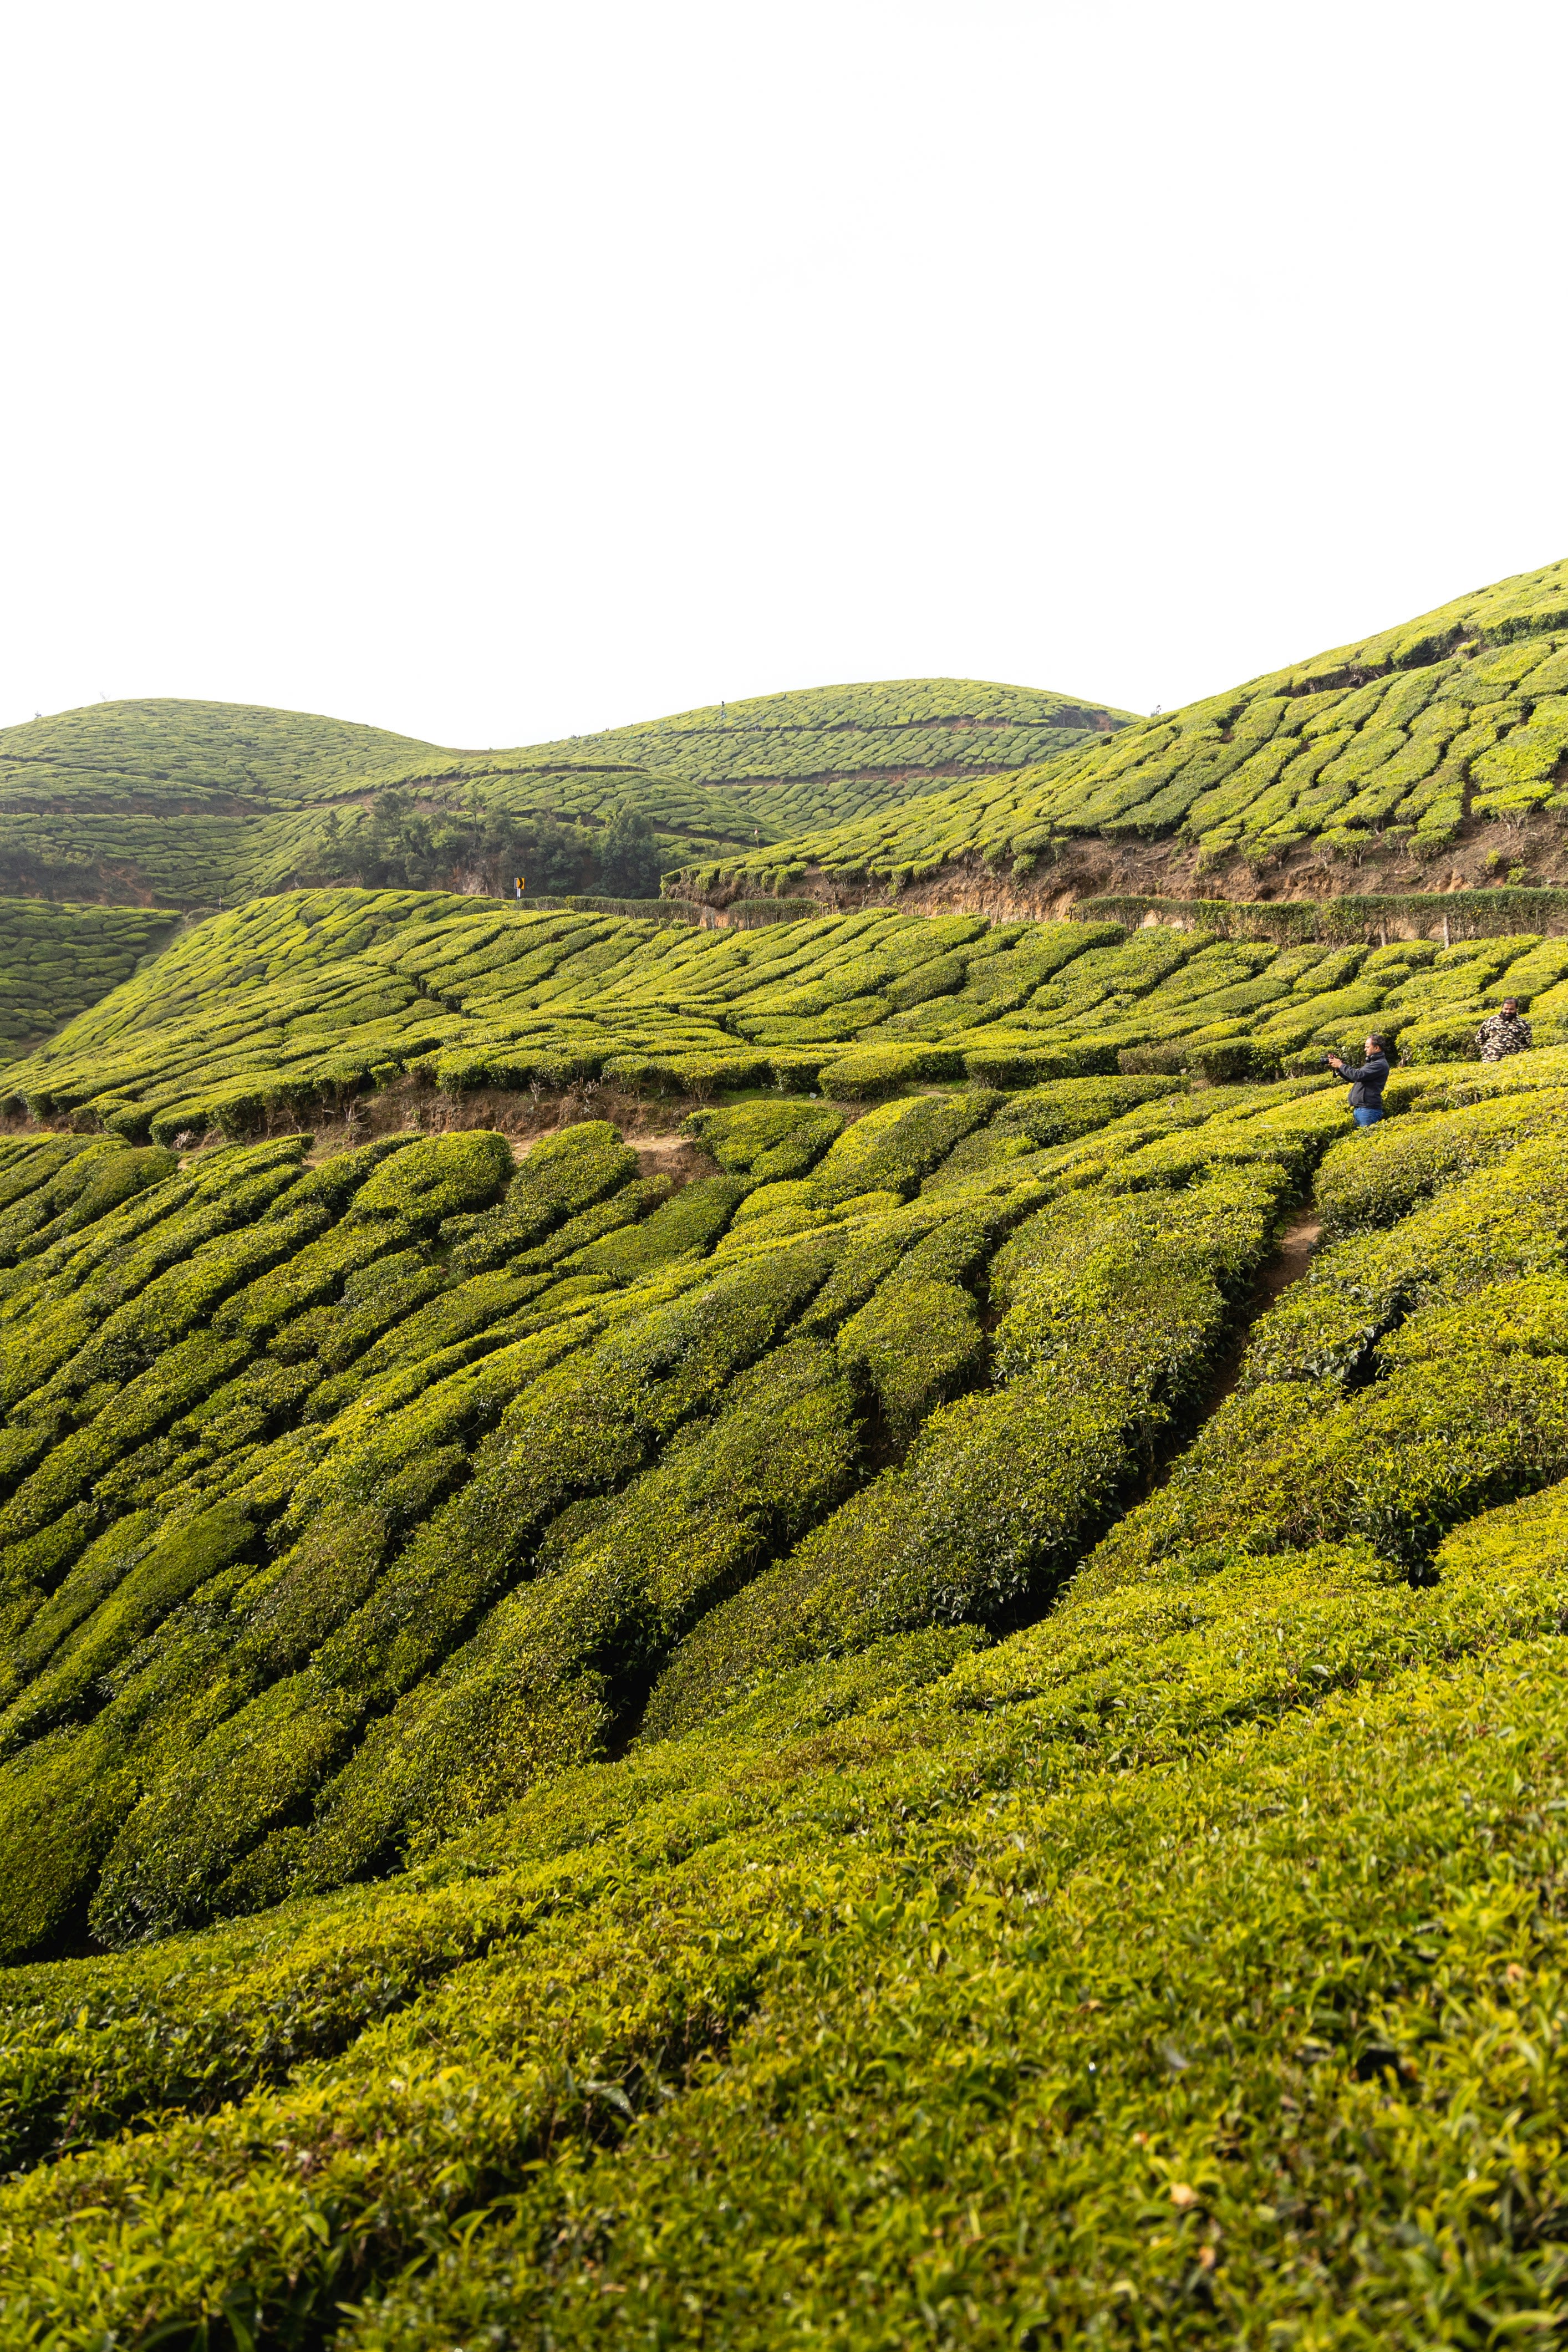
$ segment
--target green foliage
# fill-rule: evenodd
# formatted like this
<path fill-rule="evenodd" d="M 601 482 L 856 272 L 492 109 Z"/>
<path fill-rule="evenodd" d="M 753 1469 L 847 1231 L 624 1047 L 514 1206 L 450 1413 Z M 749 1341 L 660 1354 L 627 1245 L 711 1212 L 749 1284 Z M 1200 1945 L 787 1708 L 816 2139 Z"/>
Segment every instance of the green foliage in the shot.
<path fill-rule="evenodd" d="M 1556 887 L 1528 887 L 1506 885 L 1474 890 L 1339 895 L 1322 899 L 1256 900 L 1186 899 L 1148 895 L 1089 897 L 1073 908 L 1074 920 L 1136 926 L 1149 919 L 1197 928 L 1222 938 L 1273 941 L 1283 946 L 1310 941 L 1365 943 L 1373 934 L 1390 930 L 1396 935 L 1384 952 L 1392 960 L 1410 955 L 1430 961 L 1432 934 L 1446 926 L 1454 942 L 1489 939 L 1522 929 L 1542 929 L 1563 918 L 1568 897 Z M 1514 992 L 1525 1003 L 1532 992 L 1529 975 L 1521 975 Z M 1561 977 L 1562 968 L 1553 955 L 1542 967 L 1554 980 Z M 1397 936 L 1405 929 L 1417 933 L 1414 940 Z"/>
<path fill-rule="evenodd" d="M 1447 1115 L 1436 1114 L 1415 1120 L 1386 1120 L 1368 1134 L 1347 1139 L 1330 1151 L 1318 1172 L 1316 1193 L 1326 1235 L 1333 1239 L 1393 1226 L 1424 1201 L 1460 1177 L 1506 1157 L 1525 1135 L 1559 1131 L 1568 1112 L 1568 1095 L 1554 1087 L 1520 1097 L 1502 1096 Z"/>
<path fill-rule="evenodd" d="M 408 789 L 392 783 L 374 794 L 366 815 L 344 831 L 334 810 L 324 818 L 312 864 L 321 877 L 372 887 L 437 888 L 458 871 L 479 877 L 488 895 L 504 900 L 522 883 L 524 894 L 604 894 L 630 899 L 657 898 L 665 858 L 647 814 L 628 802 L 613 804 L 595 826 L 563 823 L 547 808 L 522 814 L 472 794 L 468 806 L 419 802 Z"/>
<path fill-rule="evenodd" d="M 0 1060 L 21 1054 L 131 978 L 138 961 L 166 943 L 177 918 L 153 908 L 59 904 L 29 898 L 0 898 Z"/>
<path fill-rule="evenodd" d="M 998 1557 L 976 1554 L 979 1528 L 942 1532 L 993 1474 L 994 1402 L 948 1442 L 939 1409 L 985 1374 L 980 1287 L 997 1244 L 1090 1150 L 1122 1188 L 1181 1182 L 1249 1149 L 1294 1168 L 1310 1129 L 1271 1129 L 1144 1166 L 1173 1113 L 1206 1114 L 1163 1081 L 1072 1081 L 1009 1101 L 977 1089 L 892 1101 L 849 1125 L 831 1105 L 770 1097 L 691 1118 L 726 1172 L 679 1187 L 644 1178 L 611 1124 L 588 1120 L 513 1155 L 493 1133 L 394 1134 L 302 1170 L 300 1138 L 196 1157 L 74 1136 L 18 1147 L 5 1170 L 21 1256 L 0 1311 L 22 1334 L 0 1447 L 0 1569 L 17 1650 L 14 1820 L 44 1804 L 63 1826 L 48 1868 L 61 1905 L 14 1923 L 24 1940 L 89 1906 L 96 1932 L 118 1942 L 384 1864 L 425 1821 L 415 1780 L 379 1764 L 438 1700 L 476 1624 L 511 1591 L 555 1590 L 579 1515 L 640 1488 L 684 1430 L 715 1412 L 728 1387 L 797 1324 L 860 1402 L 878 1447 L 912 1450 L 895 1477 L 925 1482 L 934 1515 L 888 1622 L 918 1623 L 936 1578 L 960 1617 L 1007 1606 L 1037 1559 L 1057 1560 L 1088 1499 L 1113 1490 L 1130 1458 L 1113 1414 L 1102 1468 L 1086 1473 L 1043 1413 L 1023 1418 Z M 510 1780 L 462 1759 L 490 1717 L 454 1698 L 438 1784 L 461 1811 L 594 1749 L 679 1643 L 766 1572 L 771 1538 L 650 1635 L 617 1616 L 587 1652 L 552 1633 L 529 1674 Z M 188 1591 L 148 1571 L 158 1607 L 127 1650 L 114 1630 L 136 1581 L 147 1513 L 178 1527 L 228 1502 L 254 1535 Z M 875 1465 L 823 1435 L 823 1475 L 791 1473 L 824 1509 Z M 1162 1374 L 1116 1410 L 1153 1429 Z M 101 1667 L 57 1683 L 56 1638 Z M 101 1782 L 121 1792 L 107 1814 L 68 1794 Z M 579 1632 L 600 1622 L 586 1595 L 568 1613 Z"/>
<path fill-rule="evenodd" d="M 906 1444 L 934 1407 L 950 1398 L 976 1376 L 984 1360 L 984 1340 L 974 1303 L 957 1284 L 917 1277 L 887 1281 L 840 1331 L 838 1346 L 844 1362 L 864 1367 L 875 1390 L 889 1435 L 895 1444 Z"/>
<path fill-rule="evenodd" d="M 484 1213 L 451 1215 L 443 1225 L 442 1239 L 451 1247 L 453 1268 L 467 1273 L 498 1265 L 515 1256 L 577 1213 L 587 1210 L 621 1188 L 637 1172 L 637 1156 L 607 1121 L 586 1121 L 535 1142 L 509 1184 L 503 1201 Z"/>
<path fill-rule="evenodd" d="M 395 1156 L 382 1163 L 358 1191 L 353 1210 L 358 1216 L 392 1218 L 421 1230 L 473 1211 L 491 1198 L 513 1174 L 512 1154 L 503 1137 L 482 1132 L 451 1134 L 404 1144 Z"/>
<path fill-rule="evenodd" d="M 1233 2332 L 1278 2298 L 1281 2240 L 1325 2309 L 1349 2294 L 1394 2341 L 1464 2341 L 1466 2285 L 1435 2281 L 1407 2327 L 1408 2291 L 1306 2206 L 1282 2215 L 1283 2185 L 1306 2166 L 1362 2199 L 1373 2159 L 1396 2213 L 1420 2214 L 1446 2183 L 1467 2202 L 1470 2273 L 1488 2263 L 1517 2306 L 1550 2286 L 1552 2257 L 1465 2175 L 1494 2118 L 1510 2120 L 1513 2196 L 1552 2197 L 1552 2083 L 1531 2093 L 1497 2031 L 1552 1995 L 1558 1958 L 1539 1898 L 1558 1860 L 1549 1810 L 1516 1823 L 1521 1769 L 1545 1799 L 1563 1692 L 1552 1649 L 1525 1646 L 1563 1608 L 1562 1499 L 1556 1496 L 1451 1538 L 1435 1591 L 1384 1584 L 1355 1552 L 1321 1553 L 1081 1605 L 932 1684 L 929 1655 L 878 1655 L 800 1680 L 678 1748 L 563 1781 L 424 1875 L 207 1938 L 196 1970 L 187 1947 L 18 1976 L 10 2114 L 34 2146 L 83 2127 L 104 2144 L 6 2192 L 17 2257 L 5 2283 L 14 2335 L 66 2312 L 85 2344 L 129 2306 L 190 2324 L 226 2309 L 298 2342 L 358 2277 L 349 2341 L 454 2340 L 542 2315 L 567 2340 L 604 2340 L 605 2276 L 679 2342 L 681 2297 L 700 2279 L 706 2313 L 743 2313 L 760 2236 L 773 2278 L 828 2316 L 846 2301 L 895 2336 L 931 2287 L 897 2245 L 874 2268 L 826 2222 L 874 2150 L 941 2150 L 930 2172 L 900 2178 L 895 2210 L 923 2243 L 955 2190 L 979 2227 L 943 2305 L 973 2305 L 994 2342 L 1051 2288 L 1073 2328 L 1119 2309 L 1129 2280 L 1184 2313 L 1166 2242 L 1174 2231 Z M 1072 2261 L 1050 2184 L 1071 2177 L 1112 2243 Z M 505 2179 L 528 2185 L 479 2231 L 463 2225 Z M 1001 2158 L 1023 2116 L 1037 2154 L 1023 2180 Z M 291 2084 L 264 2080 L 278 2055 L 323 2058 Z M 1083 2122 L 1114 2108 L 1118 2127 L 1082 2158 Z M 161 2107 L 151 2136 L 114 2141 L 117 2120 Z M 1139 1885 L 1135 1907 L 1104 1902 L 1108 1872 Z M 566 2225 L 584 2207 L 596 2216 L 591 2250 L 579 2252 Z M 1237 2064 L 1245 2109 L 1267 2127 L 1237 2135 Z M 786 2056 L 808 2096 L 779 2097 Z M 748 2121 L 768 2085 L 770 2131 Z M 1465 2083 L 1458 2148 L 1450 2089 Z"/>
<path fill-rule="evenodd" d="M 1260 861 L 1307 840 L 1353 857 L 1383 834 L 1422 853 L 1446 847 L 1467 814 L 1502 817 L 1563 807 L 1562 761 L 1568 728 L 1561 664 L 1568 643 L 1568 575 L 1561 562 L 1501 583 L 1356 646 L 1344 646 L 1186 708 L 1096 736 L 1004 780 L 958 781 L 902 805 L 800 826 L 787 842 L 690 872 L 692 886 L 734 893 L 778 871 L 897 886 L 937 872 L 949 860 L 979 859 L 1026 878 L 1065 835 L 1137 840 L 1179 835 L 1215 856 L 1237 850 Z M 1137 921 L 1146 908 L 1165 915 L 1184 902 L 1131 898 L 1095 902 L 1093 911 Z M 1288 908 L 1248 909 L 1232 921 L 1291 924 Z"/>
<path fill-rule="evenodd" d="M 1567 1050 L 1396 1071 L 1383 1129 L 1348 1137 L 1342 1089 L 1321 1076 L 1192 1087 L 1159 1071 L 905 1094 L 861 1115 L 774 1086 L 687 1119 L 718 1173 L 648 1178 L 608 1119 L 584 1119 L 521 1150 L 482 1128 L 394 1131 L 310 1162 L 301 1134 L 190 1151 L 84 1130 L 0 1138 L 0 2130 L 18 2175 L 0 2194 L 0 2335 L 39 2350 L 125 2338 L 320 2344 L 782 2340 L 782 2332 L 964 2340 L 1232 2337 L 1342 2326 L 1423 2351 L 1559 2297 L 1557 2011 L 1568 1456 Z M 323 891 L 194 929 L 163 961 L 166 1026 L 142 980 L 84 1015 L 75 1055 L 195 1046 L 164 1098 L 110 1097 L 152 1118 L 227 1084 L 306 1085 L 289 1046 L 347 1061 L 358 1006 L 509 1052 L 546 1019 L 555 1051 L 676 1060 L 701 1020 L 761 1057 L 940 1045 L 910 1022 L 1180 1052 L 1343 1021 L 1358 990 L 1411 1025 L 1468 1013 L 1521 968 L 1559 986 L 1551 949 L 1528 933 L 1432 952 L 1115 933 L 862 915 L 724 935 Z M 1325 1231 L 1309 1276 L 1268 1306 L 1278 1230 L 1312 1194 Z M 1446 2213 L 1448 2263 L 1387 2258 Z"/>
<path fill-rule="evenodd" d="M 995 1620 L 1052 1591 L 1133 1475 L 1159 1428 L 1182 1404 L 1226 1329 L 1230 1302 L 1265 1250 L 1285 1171 L 1267 1160 L 1247 1174 L 1224 1174 L 1180 1193 L 1143 1192 L 1115 1202 L 1075 1195 L 1026 1221 L 995 1259 L 992 1296 L 1007 1309 L 996 1336 L 996 1367 L 1008 1386 L 929 1414 L 904 1463 L 854 1497 L 810 1539 L 694 1630 L 653 1692 L 647 1722 L 663 1734 L 687 1729 L 767 1675 L 935 1618 Z M 906 1434 L 916 1412 L 973 1370 L 978 1336 L 957 1298 L 939 1316 L 932 1292 L 901 1258 L 899 1272 L 842 1332 L 840 1347 L 868 1363 L 893 1427 Z"/>
<path fill-rule="evenodd" d="M 995 1097 L 974 1088 L 948 1097 L 932 1096 L 894 1102 L 869 1113 L 847 1129 L 830 1147 L 810 1179 L 814 1195 L 826 1205 L 880 1190 L 907 1193 L 928 1171 L 945 1159 L 955 1144 L 995 1110 Z"/>
<path fill-rule="evenodd" d="M 760 1183 L 803 1176 L 843 1129 L 843 1114 L 827 1107 L 794 1100 L 774 1103 L 749 1103 L 721 1110 L 694 1112 L 686 1122 L 686 1129 L 727 1171 L 748 1173 Z"/>
<path fill-rule="evenodd" d="M 863 1045 L 826 1064 L 818 1076 L 823 1094 L 847 1100 L 898 1093 L 924 1079 L 955 1079 L 963 1076 L 965 1056 L 958 1047 L 880 1043 Z"/>
<path fill-rule="evenodd" d="M 1568 1472 L 1568 1354 L 1563 1353 L 1563 1166 L 1556 1137 L 1537 1136 L 1442 1190 L 1382 1235 L 1343 1241 L 1321 1258 L 1311 1279 L 1265 1320 L 1253 1342 L 1241 1391 L 1222 1405 L 1165 1488 L 1109 1536 L 1083 1576 L 1087 1591 L 1201 1558 L 1216 1542 L 1255 1553 L 1356 1536 L 1397 1564 L 1419 1570 L 1447 1528 L 1493 1504 L 1554 1481 Z M 1410 1180 L 1394 1162 L 1394 1186 Z"/>

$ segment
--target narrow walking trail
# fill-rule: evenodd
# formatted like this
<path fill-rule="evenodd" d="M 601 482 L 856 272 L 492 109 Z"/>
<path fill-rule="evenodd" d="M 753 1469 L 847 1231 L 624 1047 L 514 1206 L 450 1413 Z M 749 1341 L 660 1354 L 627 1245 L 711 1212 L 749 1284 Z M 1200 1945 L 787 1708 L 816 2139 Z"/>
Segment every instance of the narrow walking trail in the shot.
<path fill-rule="evenodd" d="M 1181 1444 L 1159 1466 L 1150 1483 L 1150 1492 L 1163 1486 L 1208 1422 L 1236 1388 L 1255 1325 L 1286 1290 L 1309 1273 L 1313 1251 L 1321 1234 L 1321 1218 L 1310 1205 L 1300 1212 L 1284 1232 L 1275 1251 L 1258 1270 L 1233 1336 L 1216 1365 L 1213 1385 L 1203 1406 Z"/>

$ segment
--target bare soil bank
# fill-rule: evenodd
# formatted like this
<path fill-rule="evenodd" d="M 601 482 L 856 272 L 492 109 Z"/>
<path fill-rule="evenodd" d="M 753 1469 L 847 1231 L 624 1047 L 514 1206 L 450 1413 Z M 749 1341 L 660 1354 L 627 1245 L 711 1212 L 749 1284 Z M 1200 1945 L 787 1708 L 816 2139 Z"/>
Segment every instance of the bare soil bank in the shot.
<path fill-rule="evenodd" d="M 1063 836 L 1044 852 L 1032 874 L 1020 879 L 973 855 L 897 893 L 900 910 L 913 913 L 973 913 L 994 919 L 1061 918 L 1083 898 L 1112 894 L 1221 898 L 1242 903 L 1292 901 L 1376 893 L 1448 892 L 1510 882 L 1568 887 L 1568 829 L 1556 815 L 1531 814 L 1519 820 L 1468 818 L 1450 845 L 1436 856 L 1412 856 L 1404 844 L 1371 845 L 1355 856 L 1334 855 L 1309 843 L 1265 861 L 1234 854 L 1215 862 L 1196 843 L 1180 840 L 1110 841 L 1096 836 Z M 788 886 L 791 899 L 817 898 L 826 908 L 849 909 L 889 902 L 887 886 L 874 881 L 856 886 L 810 868 Z M 709 894 L 719 914 L 742 894 L 743 886 L 729 882 Z"/>

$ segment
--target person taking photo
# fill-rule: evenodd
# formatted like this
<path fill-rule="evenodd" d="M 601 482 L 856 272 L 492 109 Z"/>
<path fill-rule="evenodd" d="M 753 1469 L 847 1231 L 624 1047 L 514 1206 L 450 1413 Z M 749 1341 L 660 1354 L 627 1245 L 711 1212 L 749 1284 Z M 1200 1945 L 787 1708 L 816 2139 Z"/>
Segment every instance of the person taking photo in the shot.
<path fill-rule="evenodd" d="M 1365 1040 L 1363 1064 L 1350 1067 L 1337 1053 L 1327 1055 L 1328 1066 L 1342 1077 L 1351 1081 L 1348 1101 L 1356 1128 L 1365 1129 L 1384 1118 L 1383 1092 L 1391 1070 L 1383 1037 L 1373 1034 Z"/>

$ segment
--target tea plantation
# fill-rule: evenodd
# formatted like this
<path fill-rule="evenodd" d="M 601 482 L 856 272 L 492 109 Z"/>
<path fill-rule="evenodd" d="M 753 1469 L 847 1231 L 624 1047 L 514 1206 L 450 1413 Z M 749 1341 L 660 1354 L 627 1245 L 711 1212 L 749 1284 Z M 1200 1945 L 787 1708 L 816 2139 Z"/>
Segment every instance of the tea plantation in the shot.
<path fill-rule="evenodd" d="M 1556 565 L 1164 719 L 940 678 L 767 697 L 522 751 L 456 751 L 303 714 L 176 701 L 106 705 L 1 732 L 0 1131 L 0 2335 L 5 2352 L 540 2352 L 644 2347 L 1471 2352 L 1560 2338 L 1568 2305 L 1568 891 L 1550 886 L 1237 902 L 1201 898 L 1203 862 L 1403 843 L 1424 857 L 1489 821 L 1568 813 L 1568 566 Z M 902 886 L 963 866 L 994 908 L 1079 835 L 1201 849 L 1176 883 L 1138 868 L 1059 921 L 914 911 Z M 1325 1060 L 1379 1031 L 1396 1051 L 1384 1124 L 1357 1132 Z M 1532 1024 L 1531 1049 L 1483 1063 L 1477 1028 L 1509 996 Z"/>
<path fill-rule="evenodd" d="M 132 976 L 139 962 L 163 946 L 177 925 L 176 916 L 155 908 L 62 905 L 35 899 L 0 900 L 0 1062 L 26 1051 Z"/>
<path fill-rule="evenodd" d="M 1510 994 L 1529 1007 L 1539 1045 L 1568 1038 L 1568 939 L 1528 931 L 1436 940 L 1279 943 L 1160 925 L 1128 929 L 1113 921 L 986 923 L 981 917 L 919 918 L 882 908 L 735 931 L 579 912 L 535 914 L 434 894 L 342 890 L 293 893 L 253 902 L 190 929 L 128 985 L 81 1015 L 0 1079 L 0 1108 L 163 1146 L 217 1131 L 237 1140 L 331 1114 L 373 1112 L 387 1089 L 412 1088 L 441 1122 L 495 1091 L 605 1089 L 630 1097 L 715 1098 L 760 1087 L 865 1101 L 931 1082 L 1014 1088 L 1067 1076 L 1189 1071 L 1223 1079 L 1322 1070 L 1325 1047 L 1354 1052 L 1373 1023 L 1417 1064 L 1474 1053 L 1477 1024 Z M 1503 893 L 1444 898 L 1452 930 L 1497 917 Z"/>
<path fill-rule="evenodd" d="M 1462 822 L 1568 809 L 1568 562 L 1505 581 L 1361 643 L 1344 646 L 1173 712 L 1091 738 L 1038 767 L 959 784 L 828 827 L 801 832 L 781 848 L 693 867 L 685 884 L 715 892 L 789 887 L 809 868 L 837 883 L 917 881 L 971 856 L 1020 880 L 1033 874 L 1056 840 L 1080 834 L 1129 841 L 1173 837 L 1196 843 L 1211 859 L 1237 851 L 1264 861 L 1307 843 L 1352 856 L 1376 841 L 1433 855 L 1451 843 Z"/>
<path fill-rule="evenodd" d="M 642 896 L 654 893 L 659 870 L 752 848 L 931 790 L 952 775 L 1034 764 L 1125 723 L 1126 715 L 1058 695 L 963 681 L 923 680 L 784 694 L 521 751 L 447 751 L 376 729 L 298 713 L 190 701 L 110 702 L 0 730 L 0 888 L 206 908 L 300 881 L 332 877 L 451 883 L 510 897 L 518 867 L 534 890 L 620 887 L 593 872 L 596 837 L 618 810 L 646 823 L 655 848 Z M 381 803 L 398 816 L 398 874 L 384 873 L 386 845 L 365 822 Z"/>
<path fill-rule="evenodd" d="M 1450 898 L 1450 945 L 866 912 L 726 931 L 388 888 L 284 892 L 195 924 L 7 1072 L 0 1149 L 0 2342 L 45 2347 L 935 2345 L 1493 2346 L 1556 2332 L 1568 2283 L 1562 2252 L 1568 1563 L 1568 940 Z M 1378 1026 L 1400 1041 L 1384 1126 L 1356 1135 L 1321 1059 Z M 1535 1050 L 1483 1065 L 1473 1030 L 1505 993 L 1529 1006 Z"/>

